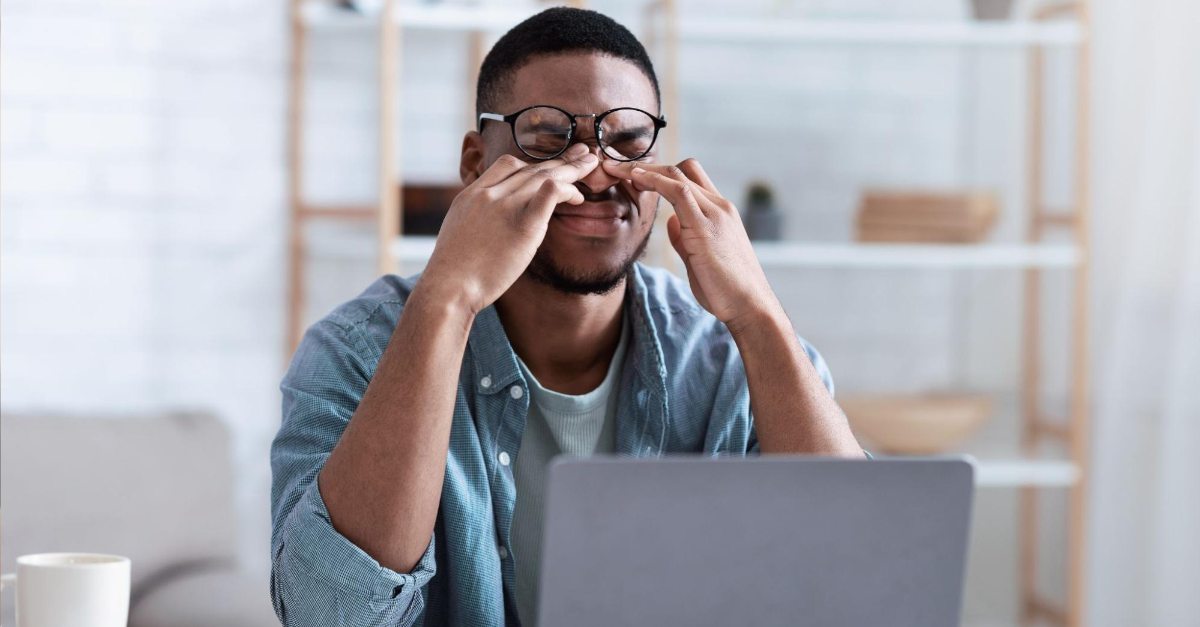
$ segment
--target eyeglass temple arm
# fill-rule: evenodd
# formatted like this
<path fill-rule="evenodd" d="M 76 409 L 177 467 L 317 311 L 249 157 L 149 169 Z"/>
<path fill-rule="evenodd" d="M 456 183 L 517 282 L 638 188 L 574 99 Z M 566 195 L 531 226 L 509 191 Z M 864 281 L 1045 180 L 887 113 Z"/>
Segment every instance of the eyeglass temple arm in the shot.
<path fill-rule="evenodd" d="M 484 120 L 505 121 L 505 116 L 499 114 L 491 113 L 481 113 L 479 117 L 478 126 L 478 131 L 482 133 L 483 124 Z"/>

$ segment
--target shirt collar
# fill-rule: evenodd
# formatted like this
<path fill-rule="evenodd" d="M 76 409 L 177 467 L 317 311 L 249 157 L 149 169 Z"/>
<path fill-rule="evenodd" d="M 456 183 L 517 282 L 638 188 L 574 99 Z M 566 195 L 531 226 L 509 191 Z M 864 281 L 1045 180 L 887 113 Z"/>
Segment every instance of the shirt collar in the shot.
<path fill-rule="evenodd" d="M 650 313 L 650 294 L 643 276 L 641 264 L 635 263 L 627 279 L 625 306 L 632 332 L 631 341 L 626 359 L 631 362 L 646 388 L 657 393 L 662 399 L 666 399 L 666 371 L 662 348 L 657 336 L 657 330 Z M 477 315 L 469 335 L 468 346 L 474 357 L 474 384 L 476 393 L 485 395 L 500 392 L 521 378 L 516 355 L 511 346 L 494 305 L 490 305 Z"/>
<path fill-rule="evenodd" d="M 492 394 L 503 390 L 520 378 L 516 356 L 507 337 L 494 305 L 490 305 L 477 315 L 471 329 L 468 340 L 468 348 L 474 356 L 474 385 L 477 394 Z"/>
<path fill-rule="evenodd" d="M 634 333 L 629 351 L 632 355 L 635 368 L 646 388 L 660 394 L 660 398 L 666 399 L 666 379 L 667 375 L 663 350 L 650 309 L 651 297 L 643 276 L 641 263 L 635 263 L 627 281 L 627 291 L 626 306 L 632 329 Z"/>

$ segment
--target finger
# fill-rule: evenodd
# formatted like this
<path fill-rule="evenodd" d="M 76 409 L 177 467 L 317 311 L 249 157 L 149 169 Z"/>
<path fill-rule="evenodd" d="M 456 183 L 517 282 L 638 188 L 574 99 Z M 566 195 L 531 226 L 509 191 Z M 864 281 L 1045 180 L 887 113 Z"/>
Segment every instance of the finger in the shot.
<path fill-rule="evenodd" d="M 522 220 L 527 220 L 531 223 L 547 224 L 550 219 L 556 206 L 561 203 L 579 204 L 583 201 L 582 194 L 573 184 L 556 181 L 552 179 L 544 179 L 542 183 L 537 187 L 531 199 L 522 209 L 518 209 Z"/>
<path fill-rule="evenodd" d="M 679 222 L 677 215 L 673 215 L 668 218 L 667 225 L 668 236 L 671 243 L 683 262 L 686 271 L 693 295 L 701 305 L 707 309 L 708 304 L 705 296 L 697 281 L 696 276 L 690 264 L 690 257 L 687 253 L 683 245 L 682 234 L 682 228 Z"/>
<path fill-rule="evenodd" d="M 661 173 L 676 180 L 690 184 L 699 195 L 715 203 L 723 202 L 724 198 L 714 189 L 708 189 L 691 175 L 696 172 L 707 181 L 708 178 L 695 159 L 688 159 L 675 166 L 662 166 Z M 701 203 L 702 209 L 708 209 L 705 203 Z"/>
<path fill-rule="evenodd" d="M 669 201 L 675 209 L 682 226 L 689 227 L 697 226 L 708 220 L 699 203 L 709 201 L 696 191 L 696 186 L 689 182 L 680 181 L 662 174 L 637 167 L 631 170 L 631 180 L 638 186 L 647 190 L 656 192 Z"/>
<path fill-rule="evenodd" d="M 506 154 L 499 158 L 488 167 L 472 185 L 484 189 L 492 186 L 508 178 L 529 164 L 512 155 Z"/>
<path fill-rule="evenodd" d="M 699 161 L 693 158 L 688 158 L 681 162 L 677 166 L 684 174 L 687 178 L 703 187 L 705 190 L 715 194 L 720 194 L 700 164 Z"/>
<path fill-rule="evenodd" d="M 673 247 L 686 264 L 687 256 L 682 244 L 682 228 L 677 214 L 673 214 L 667 220 L 667 232 L 669 240 Z"/>
<path fill-rule="evenodd" d="M 542 181 L 548 180 L 570 185 L 584 178 L 597 167 L 598 158 L 591 154 L 586 154 L 581 157 L 559 165 L 537 167 L 533 166 L 515 174 L 499 184 L 490 188 L 500 197 L 508 197 L 517 202 L 524 203 L 537 191 Z"/>
<path fill-rule="evenodd" d="M 598 166 L 598 158 L 582 144 L 576 144 L 563 156 L 555 159 L 529 164 L 519 171 L 514 173 L 504 180 L 492 186 L 495 191 L 501 195 L 517 194 L 539 178 L 549 178 L 558 182 L 573 183 L 585 177 Z M 531 195 L 537 191 L 537 184 L 525 191 Z"/>
<path fill-rule="evenodd" d="M 606 171 L 613 175 L 630 179 L 633 169 L 642 169 L 673 178 L 689 178 L 683 168 L 684 163 L 695 162 L 695 169 L 699 168 L 694 159 L 689 159 L 677 166 L 669 164 L 650 163 L 635 161 L 619 161 L 608 159 L 602 164 Z M 707 175 L 703 178 L 707 181 Z"/>
<path fill-rule="evenodd" d="M 699 195 L 714 201 L 723 198 L 699 165 L 694 159 L 689 159 L 676 166 L 665 164 L 658 164 L 635 162 L 620 162 L 612 160 L 606 160 L 602 162 L 602 167 L 611 175 L 632 180 L 632 170 L 637 169 L 642 169 L 653 172 L 684 182 L 693 184 Z M 701 180 L 692 179 L 688 171 L 683 167 L 688 163 L 688 168 L 697 172 Z"/>
<path fill-rule="evenodd" d="M 473 184 L 482 188 L 492 187 L 525 170 L 531 166 L 553 166 L 566 163 L 567 159 L 585 154 L 587 147 L 581 144 L 576 144 L 568 149 L 563 155 L 558 158 L 532 164 L 510 154 L 501 155 Z"/>
<path fill-rule="evenodd" d="M 611 175 L 626 179 L 631 179 L 633 169 L 638 168 L 648 170 L 653 170 L 660 167 L 660 164 L 648 163 L 633 161 L 619 161 L 612 159 L 606 159 L 602 161 L 602 168 Z"/>

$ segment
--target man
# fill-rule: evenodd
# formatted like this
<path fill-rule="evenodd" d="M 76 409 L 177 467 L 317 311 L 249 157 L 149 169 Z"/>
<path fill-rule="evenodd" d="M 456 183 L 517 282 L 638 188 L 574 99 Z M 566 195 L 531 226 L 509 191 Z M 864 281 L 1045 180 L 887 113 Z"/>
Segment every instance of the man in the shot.
<path fill-rule="evenodd" d="M 655 140 L 663 127 L 658 83 L 646 52 L 626 28 L 593 11 L 554 7 L 518 25 L 497 42 L 482 65 L 478 85 L 479 128 L 463 140 L 460 173 L 466 188 L 452 203 L 425 271 L 415 280 L 386 276 L 309 329 L 283 382 L 283 422 L 273 446 L 273 600 L 285 625 L 535 625 L 544 472 L 552 455 L 610 453 L 629 455 L 781 453 L 864 456 L 832 397 L 833 383 L 819 354 L 798 339 L 756 260 L 735 206 L 723 197 L 694 159 L 672 166 L 655 164 Z M 685 263 L 691 291 L 667 272 L 638 265 L 662 197 L 676 208 L 667 225 L 669 239 Z"/>

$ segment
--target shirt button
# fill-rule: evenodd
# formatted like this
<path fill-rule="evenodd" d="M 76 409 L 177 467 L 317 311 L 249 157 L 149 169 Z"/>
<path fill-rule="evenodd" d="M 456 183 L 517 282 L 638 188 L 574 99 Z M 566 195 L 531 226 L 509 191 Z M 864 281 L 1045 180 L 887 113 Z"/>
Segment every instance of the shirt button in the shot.
<path fill-rule="evenodd" d="M 480 383 L 483 388 L 490 388 L 492 384 L 492 380 L 490 376 L 485 376 L 481 379 Z"/>
<path fill-rule="evenodd" d="M 518 385 L 514 385 L 510 390 L 511 397 L 515 399 L 519 399 L 523 396 L 524 392 L 522 388 Z"/>
<path fill-rule="evenodd" d="M 501 560 L 507 559 L 508 555 L 507 549 L 501 544 L 498 548 L 498 553 Z"/>
<path fill-rule="evenodd" d="M 498 456 L 499 463 L 503 466 L 508 466 L 510 463 L 510 457 L 508 453 L 504 451 L 501 451 Z"/>

